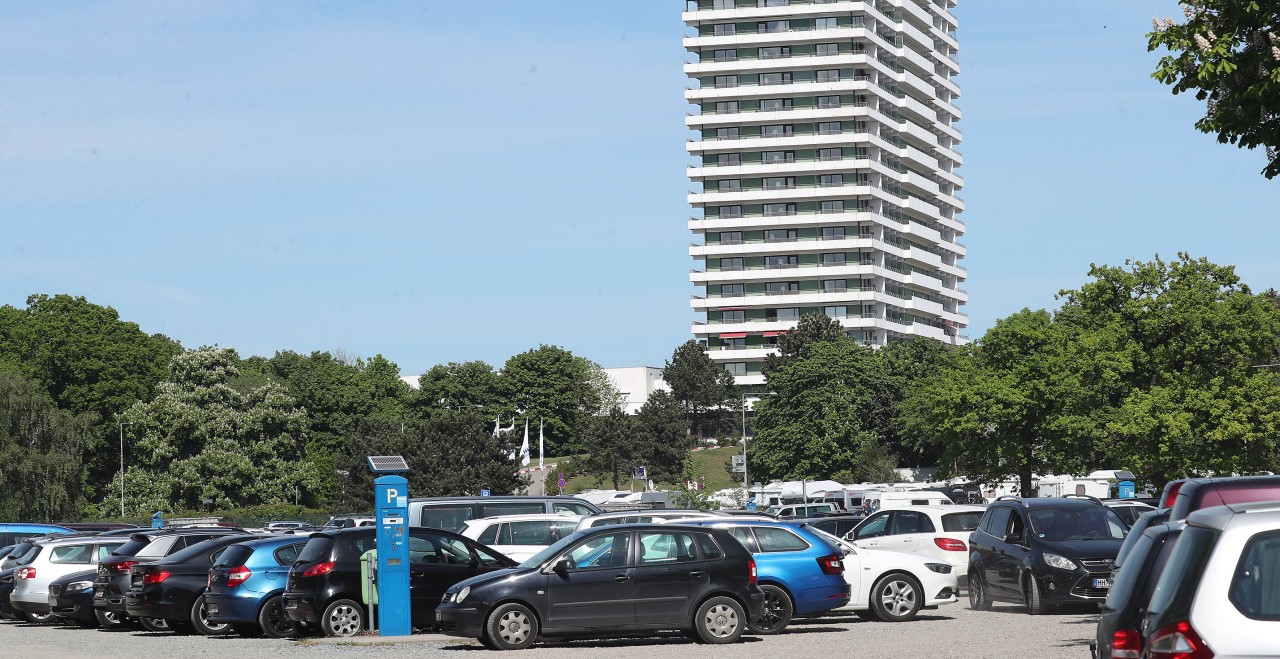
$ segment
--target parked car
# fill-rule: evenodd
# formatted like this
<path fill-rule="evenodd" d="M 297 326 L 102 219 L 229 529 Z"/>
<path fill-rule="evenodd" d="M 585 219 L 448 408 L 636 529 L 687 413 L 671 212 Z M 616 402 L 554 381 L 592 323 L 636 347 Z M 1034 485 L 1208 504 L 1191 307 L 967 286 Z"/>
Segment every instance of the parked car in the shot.
<path fill-rule="evenodd" d="M 660 523 L 691 519 L 701 519 L 724 518 L 725 514 L 698 510 L 668 509 L 655 509 L 653 510 L 637 510 L 602 513 L 579 518 L 576 530 L 581 530 L 614 524 L 655 523 Z M 754 515 L 758 519 L 769 519 L 762 515 Z"/>
<path fill-rule="evenodd" d="M 353 528 L 363 526 L 374 526 L 377 520 L 373 517 L 357 516 L 332 517 L 320 530 L 335 530 L 345 528 Z"/>
<path fill-rule="evenodd" d="M 581 516 L 601 514 L 602 510 L 589 502 L 575 497 L 561 496 L 500 496 L 496 497 L 445 497 L 409 499 L 408 517 L 411 525 L 432 528 L 438 528 L 454 532 L 459 532 L 467 520 L 504 515 L 548 513 L 565 513 Z"/>
<path fill-rule="evenodd" d="M 1090 645 L 1093 658 L 1121 659 L 1140 656 L 1142 649 L 1140 627 L 1153 591 L 1186 522 L 1175 522 L 1152 525 L 1140 533 L 1128 556 L 1133 560 L 1114 573 L 1111 589 L 1101 611 L 1095 639 Z"/>
<path fill-rule="evenodd" d="M 1193 511 L 1218 505 L 1280 500 L 1280 476 L 1251 476 L 1245 477 L 1198 478 L 1187 479 L 1172 493 L 1172 502 L 1169 506 L 1171 522 L 1184 519 Z"/>
<path fill-rule="evenodd" d="M 104 557 L 125 543 L 125 538 L 99 538 L 89 536 L 63 539 L 37 543 L 38 548 L 33 558 L 15 572 L 15 587 L 10 596 L 11 606 L 20 612 L 42 616 L 50 613 L 48 586 L 55 578 L 92 568 Z"/>
<path fill-rule="evenodd" d="M 376 547 L 375 528 L 364 527 L 312 534 L 290 570 L 286 590 L 282 596 L 285 614 L 289 619 L 318 629 L 327 636 L 353 636 L 366 626 L 368 618 L 367 604 L 362 597 L 361 562 L 363 555 Z M 449 586 L 473 576 L 515 566 L 511 559 L 461 535 L 439 529 L 411 527 L 409 531 L 411 621 L 416 628 L 432 624 L 434 610 Z"/>
<path fill-rule="evenodd" d="M 958 574 L 952 565 L 923 555 L 865 548 L 814 528 L 815 533 L 837 546 L 843 554 L 845 581 L 850 585 L 850 602 L 841 609 L 856 611 L 861 617 L 887 622 L 904 622 L 914 619 L 921 609 L 935 609 L 940 605 L 956 602 L 959 589 Z"/>
<path fill-rule="evenodd" d="M 14 545 L 26 538 L 46 535 L 52 533 L 75 533 L 73 529 L 64 526 L 47 524 L 15 523 L 0 523 L 0 546 Z"/>
<path fill-rule="evenodd" d="M 771 506 L 764 510 L 764 514 L 777 519 L 789 519 L 809 517 L 826 514 L 835 514 L 839 511 L 832 503 L 812 503 L 810 504 L 790 504 Z"/>
<path fill-rule="evenodd" d="M 1273 501 L 1211 507 L 1191 513 L 1154 591 L 1142 628 L 1147 656 L 1153 659 L 1219 657 L 1276 656 L 1280 651 L 1280 580 L 1272 573 L 1280 563 L 1280 503 Z"/>
<path fill-rule="evenodd" d="M 930 505 L 935 506 L 954 505 L 954 501 L 945 493 L 933 490 L 912 490 L 908 491 L 869 491 L 863 494 L 863 505 L 870 513 L 885 509 Z"/>
<path fill-rule="evenodd" d="M 527 648 L 543 637 L 596 636 L 678 629 L 705 643 L 731 643 L 739 639 L 750 620 L 760 617 L 765 595 L 756 584 L 756 565 L 749 552 L 725 528 L 648 524 L 598 527 L 574 533 L 513 569 L 467 579 L 449 588 L 435 616 L 444 634 L 474 638 L 490 649 L 506 650 Z"/>
<path fill-rule="evenodd" d="M 209 572 L 216 560 L 230 546 L 246 541 L 262 538 L 263 536 L 235 534 L 206 539 L 155 561 L 136 564 L 130 567 L 130 586 L 125 595 L 126 614 L 144 620 L 163 620 L 169 630 L 187 634 L 192 630 L 201 635 L 213 635 L 226 633 L 231 630 L 228 624 L 210 621 L 204 594 L 209 581 Z"/>
<path fill-rule="evenodd" d="M 15 567 L 2 570 L 0 570 L 0 617 L 8 619 L 15 619 L 25 618 L 22 614 L 12 607 L 9 599 L 16 581 L 15 574 L 19 567 Z"/>
<path fill-rule="evenodd" d="M 229 624 L 234 631 L 242 636 L 256 636 L 265 635 L 271 638 L 289 638 L 299 635 L 299 624 L 285 616 L 281 597 L 287 583 L 288 571 L 309 539 L 296 536 L 286 536 L 245 541 L 227 548 L 208 571 L 208 584 L 205 596 L 207 619 L 213 624 Z"/>
<path fill-rule="evenodd" d="M 48 586 L 48 600 L 51 614 L 64 621 L 84 627 L 93 627 L 98 625 L 93 606 L 93 587 L 97 572 L 96 568 L 71 573 L 54 579 Z"/>
<path fill-rule="evenodd" d="M 985 511 L 985 506 L 952 504 L 941 506 L 927 505 L 885 509 L 871 514 L 844 538 L 859 547 L 920 554 L 952 565 L 962 587 L 967 586 L 969 542 L 972 531 L 977 528 Z"/>
<path fill-rule="evenodd" d="M 866 518 L 861 515 L 827 515 L 825 516 L 793 519 L 788 521 L 799 525 L 803 525 L 818 529 L 837 537 L 844 537 Z"/>
<path fill-rule="evenodd" d="M 519 563 L 575 531 L 581 518 L 566 514 L 544 514 L 510 515 L 468 520 L 459 533 L 509 557 Z"/>
<path fill-rule="evenodd" d="M 748 630 L 758 634 L 773 634 L 781 632 L 795 616 L 809 616 L 823 613 L 848 604 L 850 597 L 850 586 L 844 578 L 843 555 L 837 547 L 811 530 L 790 523 L 732 519 L 691 521 L 686 524 L 728 530 L 751 553 L 756 565 L 758 585 L 765 595 L 765 603 L 759 617 L 748 619 Z"/>
<path fill-rule="evenodd" d="M 1110 589 L 1110 570 L 1128 527 L 1114 512 L 1092 497 L 1069 495 L 1061 498 L 1027 498 L 1003 496 L 988 506 L 979 526 L 970 536 L 968 591 L 971 607 L 978 610 L 989 609 L 994 600 L 1023 603 L 1028 613 L 1035 615 L 1045 613 L 1056 604 L 1072 602 L 1101 602 Z"/>
<path fill-rule="evenodd" d="M 1154 506 L 1132 499 L 1108 499 L 1102 500 L 1103 504 L 1112 509 L 1123 520 L 1132 528 L 1139 517 L 1145 513 L 1157 510 Z"/>
<path fill-rule="evenodd" d="M 112 627 L 124 624 L 126 616 L 125 593 L 130 589 L 130 569 L 135 565 L 156 561 L 198 543 L 211 538 L 242 534 L 239 529 L 216 526 L 212 527 L 149 530 L 130 535 L 126 543 L 100 561 L 95 581 L 94 604 L 99 623 L 102 627 Z M 139 620 L 146 629 L 153 631 L 168 631 L 167 622 L 161 618 Z"/>

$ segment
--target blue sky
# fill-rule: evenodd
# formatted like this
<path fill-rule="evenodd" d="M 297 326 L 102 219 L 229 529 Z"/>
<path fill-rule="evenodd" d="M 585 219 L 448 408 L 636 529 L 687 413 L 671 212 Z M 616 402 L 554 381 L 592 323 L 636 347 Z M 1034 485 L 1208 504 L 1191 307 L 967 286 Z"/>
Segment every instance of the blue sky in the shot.
<path fill-rule="evenodd" d="M 123 318 L 192 346 L 233 346 L 243 355 L 338 349 L 357 355 L 383 354 L 411 374 L 445 361 L 482 359 L 496 365 L 541 343 L 558 344 L 607 366 L 658 365 L 685 339 L 692 321 L 685 142 L 681 2 L 673 0 L 427 2 L 11 2 L 0 15 L 0 301 L 20 308 L 31 293 L 71 293 L 117 309 Z M 1084 283 L 1090 263 L 1114 264 L 1184 251 L 1232 266 L 1256 291 L 1278 285 L 1277 229 L 1280 184 L 1260 177 L 1264 156 L 1223 145 L 1192 128 L 1201 106 L 1149 79 L 1158 55 L 1145 52 L 1152 17 L 1180 14 L 1173 1 L 1131 0 L 1066 11 L 1061 4 L 1015 0 L 966 0 L 959 5 L 963 131 L 970 336 L 976 339 L 999 318 L 1023 308 L 1055 307 L 1054 293 Z"/>

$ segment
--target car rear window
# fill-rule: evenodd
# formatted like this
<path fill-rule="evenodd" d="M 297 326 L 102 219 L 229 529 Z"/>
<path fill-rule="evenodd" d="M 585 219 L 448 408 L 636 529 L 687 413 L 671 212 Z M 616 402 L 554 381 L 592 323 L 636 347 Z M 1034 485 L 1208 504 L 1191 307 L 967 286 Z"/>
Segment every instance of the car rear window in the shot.
<path fill-rule="evenodd" d="M 151 543 L 152 538 L 148 536 L 143 536 L 138 539 L 130 539 L 118 548 L 113 551 L 113 554 L 120 556 L 133 556 L 144 547 Z"/>
<path fill-rule="evenodd" d="M 179 536 L 162 536 L 155 538 L 149 543 L 139 549 L 134 555 L 143 558 L 157 558 L 166 556 L 171 548 L 179 541 Z"/>
<path fill-rule="evenodd" d="M 332 538 L 327 536 L 314 536 L 307 541 L 297 559 L 297 562 L 304 563 L 318 563 L 328 561 L 332 553 L 334 542 Z"/>
<path fill-rule="evenodd" d="M 944 532 L 970 532 L 977 529 L 983 515 L 983 511 L 969 511 L 971 512 L 951 513 L 947 513 L 942 516 L 942 523 Z"/>
<path fill-rule="evenodd" d="M 1275 577 L 1280 574 L 1280 530 L 1256 534 L 1247 543 L 1234 573 L 1229 590 L 1229 599 L 1240 613 L 1254 620 L 1280 621 L 1280 580 Z"/>
<path fill-rule="evenodd" d="M 1155 626 L 1151 629 L 1157 629 L 1174 620 L 1186 620 L 1205 567 L 1220 534 L 1217 530 L 1200 527 L 1189 527 L 1182 532 L 1166 567 L 1157 584 L 1148 609 L 1154 617 Z"/>
<path fill-rule="evenodd" d="M 776 527 L 766 527 L 762 526 L 754 528 L 755 535 L 760 547 L 760 551 L 765 553 L 776 552 L 801 551 L 808 549 L 810 545 L 806 541 L 787 529 Z"/>
<path fill-rule="evenodd" d="M 1146 560 L 1154 546 L 1154 541 L 1150 535 L 1145 533 L 1134 544 L 1131 554 L 1135 562 L 1133 568 L 1119 570 L 1107 596 L 1104 607 L 1108 610 L 1116 611 L 1124 608 L 1129 600 L 1140 574 L 1144 570 L 1139 569 Z"/>
<path fill-rule="evenodd" d="M 237 545 L 229 548 L 222 553 L 215 565 L 216 566 L 237 567 L 245 564 L 254 551 L 252 548 L 242 545 Z"/>

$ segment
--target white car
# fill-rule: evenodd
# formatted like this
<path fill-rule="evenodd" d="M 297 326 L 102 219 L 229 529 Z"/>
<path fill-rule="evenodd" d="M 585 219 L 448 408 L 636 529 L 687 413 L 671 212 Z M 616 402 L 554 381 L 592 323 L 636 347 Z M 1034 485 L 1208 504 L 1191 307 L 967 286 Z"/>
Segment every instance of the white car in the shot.
<path fill-rule="evenodd" d="M 920 610 L 956 602 L 959 588 L 957 571 L 949 564 L 926 556 L 900 552 L 866 549 L 812 527 L 804 527 L 840 549 L 844 555 L 844 578 L 851 588 L 849 604 L 836 610 L 851 610 L 863 617 L 889 622 L 901 622 L 913 619 Z"/>
<path fill-rule="evenodd" d="M 1138 501 L 1121 499 L 1119 500 L 1103 500 L 1102 503 L 1114 512 L 1131 528 L 1139 517 L 1146 512 L 1150 512 L 1157 509 L 1155 507 Z"/>
<path fill-rule="evenodd" d="M 941 506 L 911 506 L 882 510 L 872 514 L 844 536 L 846 540 L 860 547 L 871 549 L 913 553 L 950 563 L 958 575 L 961 587 L 965 587 L 967 582 L 970 535 L 980 522 L 986 506 L 953 504 Z"/>
<path fill-rule="evenodd" d="M 1145 657 L 1274 657 L 1280 655 L 1280 579 L 1275 571 L 1280 564 L 1280 501 L 1215 506 L 1191 513 L 1151 597 L 1141 633 L 1146 637 Z"/>
<path fill-rule="evenodd" d="M 38 552 L 32 560 L 15 571 L 15 586 L 10 598 L 12 607 L 25 614 L 29 622 L 34 618 L 41 619 L 49 614 L 48 586 L 53 581 L 68 574 L 94 569 L 100 560 L 125 543 L 128 539 L 124 537 L 101 537 L 87 536 L 37 543 Z"/>
<path fill-rule="evenodd" d="M 772 520 L 772 518 L 757 515 L 749 516 L 729 516 L 725 514 L 696 510 L 656 509 L 655 510 L 611 512 L 582 517 L 576 530 L 582 530 L 600 526 L 621 524 L 644 523 L 677 523 L 682 520 L 729 519 L 737 519 Z"/>
<path fill-rule="evenodd" d="M 534 513 L 536 514 L 508 515 L 468 520 L 458 533 L 479 542 L 521 563 L 548 546 L 575 532 L 580 518 L 571 514 Z"/>

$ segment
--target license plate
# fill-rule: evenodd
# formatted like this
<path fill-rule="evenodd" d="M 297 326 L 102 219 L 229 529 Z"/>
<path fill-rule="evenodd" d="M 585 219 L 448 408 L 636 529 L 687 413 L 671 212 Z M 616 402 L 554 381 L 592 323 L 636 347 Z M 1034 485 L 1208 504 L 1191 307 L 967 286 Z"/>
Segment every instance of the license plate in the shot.
<path fill-rule="evenodd" d="M 95 599 L 105 599 L 105 591 L 101 590 L 95 590 L 93 597 Z"/>
<path fill-rule="evenodd" d="M 442 621 L 442 614 L 438 609 L 435 613 L 435 619 L 438 623 Z"/>
<path fill-rule="evenodd" d="M 51 609 L 57 606 L 58 600 L 58 596 L 53 594 L 48 595 L 48 599 Z"/>
<path fill-rule="evenodd" d="M 1110 585 L 1111 585 L 1109 579 L 1103 578 L 1093 579 L 1093 587 L 1097 589 L 1109 589 Z"/>

